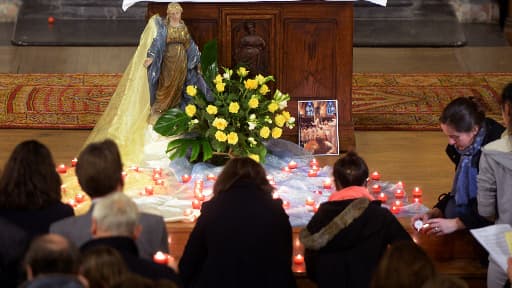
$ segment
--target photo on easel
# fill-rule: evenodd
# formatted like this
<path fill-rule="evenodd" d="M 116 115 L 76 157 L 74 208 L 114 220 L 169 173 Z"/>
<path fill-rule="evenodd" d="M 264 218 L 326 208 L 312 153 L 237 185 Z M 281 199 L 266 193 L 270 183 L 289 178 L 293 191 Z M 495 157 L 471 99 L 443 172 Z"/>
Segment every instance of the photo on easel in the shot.
<path fill-rule="evenodd" d="M 298 101 L 299 145 L 314 155 L 339 155 L 338 130 L 338 122 L 337 117 L 338 111 L 337 100 L 313 100 L 309 101 Z"/>

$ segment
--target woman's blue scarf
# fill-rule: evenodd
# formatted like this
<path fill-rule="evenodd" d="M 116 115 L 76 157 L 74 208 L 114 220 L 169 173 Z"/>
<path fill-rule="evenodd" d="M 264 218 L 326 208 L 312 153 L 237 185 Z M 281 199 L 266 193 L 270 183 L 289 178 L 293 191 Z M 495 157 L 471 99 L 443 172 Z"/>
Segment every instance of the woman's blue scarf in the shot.
<path fill-rule="evenodd" d="M 479 153 L 486 133 L 485 127 L 481 127 L 472 144 L 463 150 L 457 150 L 461 157 L 457 167 L 453 185 L 452 192 L 455 196 L 456 210 L 459 215 L 468 213 L 469 206 L 468 205 L 470 199 L 476 198 L 477 194 L 477 181 L 478 167 L 472 167 L 473 157 Z"/>

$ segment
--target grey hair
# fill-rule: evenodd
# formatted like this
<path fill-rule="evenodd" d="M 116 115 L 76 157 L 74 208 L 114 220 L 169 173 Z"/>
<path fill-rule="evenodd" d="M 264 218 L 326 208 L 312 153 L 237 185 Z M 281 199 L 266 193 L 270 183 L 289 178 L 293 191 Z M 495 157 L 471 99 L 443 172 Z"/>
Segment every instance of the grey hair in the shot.
<path fill-rule="evenodd" d="M 99 198 L 94 207 L 92 218 L 96 220 L 98 228 L 109 233 L 113 236 L 126 236 L 133 237 L 137 225 L 139 221 L 139 212 L 137 206 L 133 200 L 121 192 L 114 192 L 109 195 Z"/>

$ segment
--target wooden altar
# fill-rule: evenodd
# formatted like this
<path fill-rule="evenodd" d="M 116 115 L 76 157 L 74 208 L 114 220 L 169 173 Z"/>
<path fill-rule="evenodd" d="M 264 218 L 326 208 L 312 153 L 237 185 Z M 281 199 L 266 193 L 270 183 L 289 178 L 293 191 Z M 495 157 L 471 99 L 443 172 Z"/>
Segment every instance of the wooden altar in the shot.
<path fill-rule="evenodd" d="M 355 146 L 354 128 L 351 115 L 352 105 L 351 99 L 352 79 L 353 8 L 351 2 L 330 2 L 313 0 L 315 1 L 232 3 L 181 3 L 184 10 L 182 16 L 193 38 L 200 47 L 212 39 L 218 39 L 219 55 L 219 66 L 232 67 L 244 55 L 240 56 L 245 36 L 252 35 L 253 39 L 258 38 L 259 52 L 257 56 L 257 63 L 253 66 L 261 73 L 275 75 L 277 86 L 281 91 L 291 94 L 292 99 L 287 108 L 297 119 L 297 101 L 306 100 L 319 100 L 338 99 L 338 135 L 341 151 L 347 150 Z M 164 16 L 166 12 L 167 3 L 150 3 L 148 5 L 148 18 L 157 13 Z M 293 131 L 283 136 L 288 140 L 297 143 L 298 131 L 296 126 Z M 257 51 L 252 47 L 252 52 Z"/>

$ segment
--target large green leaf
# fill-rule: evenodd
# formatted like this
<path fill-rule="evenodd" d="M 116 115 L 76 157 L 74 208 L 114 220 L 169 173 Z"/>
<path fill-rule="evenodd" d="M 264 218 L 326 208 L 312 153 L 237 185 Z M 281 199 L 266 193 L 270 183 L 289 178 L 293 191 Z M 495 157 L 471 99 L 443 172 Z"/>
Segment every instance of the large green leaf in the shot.
<path fill-rule="evenodd" d="M 173 160 L 179 157 L 185 157 L 189 149 L 192 149 L 192 154 L 196 153 L 195 158 L 197 158 L 197 153 L 199 153 L 201 142 L 196 139 L 188 138 L 179 138 L 181 139 L 176 139 L 169 142 L 167 148 L 166 153 L 170 153 L 169 157 L 172 161 Z M 193 152 L 196 151 L 198 152 Z"/>
<path fill-rule="evenodd" d="M 188 124 L 190 119 L 185 113 L 185 112 L 177 108 L 173 108 L 165 112 L 157 121 L 154 126 L 154 130 L 158 133 L 164 136 L 173 136 L 182 134 L 188 131 Z"/>
<path fill-rule="evenodd" d="M 202 72 L 207 84 L 208 84 L 213 91 L 213 81 L 218 72 L 217 51 L 217 40 L 212 40 L 207 42 L 204 47 L 201 56 L 201 62 Z"/>

